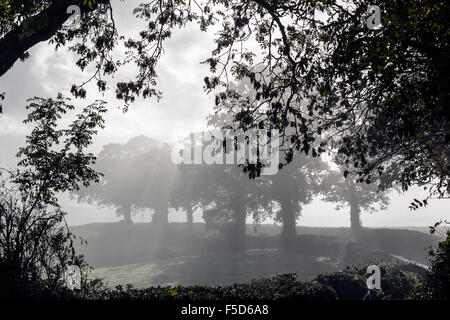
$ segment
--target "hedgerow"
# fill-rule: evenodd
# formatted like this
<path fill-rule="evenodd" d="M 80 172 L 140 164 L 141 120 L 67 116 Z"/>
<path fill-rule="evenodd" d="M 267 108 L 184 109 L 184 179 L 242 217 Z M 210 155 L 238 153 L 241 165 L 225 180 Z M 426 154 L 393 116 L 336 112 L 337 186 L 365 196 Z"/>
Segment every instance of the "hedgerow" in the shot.
<path fill-rule="evenodd" d="M 254 280 L 244 283 L 221 286 L 158 286 L 141 289 L 135 288 L 131 285 L 119 286 L 113 289 L 103 289 L 100 295 L 98 290 L 95 298 L 109 300 L 138 300 L 161 301 L 169 300 L 182 301 L 224 300 L 229 301 L 256 300 L 352 300 L 375 299 L 412 299 L 423 278 L 424 270 L 419 267 L 402 265 L 381 265 L 381 290 L 368 291 L 366 283 L 367 275 L 365 266 L 356 266 L 348 267 L 341 271 L 321 274 L 309 281 L 298 281 L 293 273 L 275 275 L 271 278 Z"/>

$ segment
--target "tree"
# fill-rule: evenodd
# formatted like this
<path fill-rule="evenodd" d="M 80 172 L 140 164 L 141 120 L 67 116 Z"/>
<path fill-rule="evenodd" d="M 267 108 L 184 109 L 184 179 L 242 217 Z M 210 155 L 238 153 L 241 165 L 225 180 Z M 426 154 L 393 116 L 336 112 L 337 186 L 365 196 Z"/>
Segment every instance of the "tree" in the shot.
<path fill-rule="evenodd" d="M 331 148 L 344 155 L 361 181 L 372 182 L 382 175 L 386 162 L 401 163 L 399 179 L 404 189 L 415 184 L 431 184 L 431 195 L 446 196 L 449 191 L 449 111 L 446 103 L 449 98 L 448 64 L 449 41 L 448 26 L 449 2 L 439 0 L 383 1 L 376 0 L 370 4 L 380 6 L 383 26 L 374 29 L 366 27 L 369 17 L 367 1 L 353 0 L 344 5 L 337 1 L 296 0 L 284 1 L 250 0 L 244 1 L 226 0 L 198 2 L 194 5 L 189 1 L 155 0 L 145 2 L 135 9 L 136 16 L 144 20 L 147 26 L 135 39 L 122 39 L 118 34 L 113 21 L 107 24 L 102 15 L 107 10 L 112 11 L 109 2 L 98 0 L 96 6 L 85 10 L 80 28 L 73 29 L 62 26 L 67 1 L 37 1 L 24 8 L 15 6 L 11 1 L 2 2 L 6 18 L 0 19 L 2 34 L 2 64 L 17 60 L 40 39 L 50 39 L 58 47 L 76 41 L 69 48 L 79 56 L 77 64 L 83 71 L 89 63 L 95 65 L 97 71 L 91 79 L 96 79 L 100 92 L 108 89 L 107 82 L 101 78 L 102 74 L 113 75 L 123 63 L 111 59 L 110 53 L 121 40 L 128 50 L 125 62 L 134 62 L 139 69 L 135 79 L 127 82 L 119 81 L 116 86 L 116 96 L 127 104 L 133 102 L 137 96 L 158 96 L 156 66 L 162 54 L 164 42 L 171 36 L 173 30 L 195 21 L 203 32 L 215 24 L 221 25 L 215 40 L 216 47 L 204 62 L 209 65 L 212 74 L 204 79 L 206 91 L 213 92 L 225 87 L 216 97 L 216 104 L 228 99 L 226 110 L 242 128 L 276 128 L 285 135 L 285 149 L 314 155 Z M 253 98 L 244 97 L 228 86 L 228 82 L 247 78 L 256 92 Z M 30 23 L 42 17 L 49 17 L 49 12 L 58 19 L 56 23 Z M 72 93 L 77 97 L 85 97 L 84 84 L 73 86 Z M 254 40 L 260 46 L 257 52 L 246 45 Z M 25 38 L 26 46 L 12 40 Z M 318 138 L 327 138 L 320 143 L 315 143 Z M 258 173 L 258 166 L 249 168 Z"/>
<path fill-rule="evenodd" d="M 324 170 L 328 169 L 326 164 L 318 158 L 311 158 L 299 155 L 292 160 L 290 165 L 279 171 L 276 175 L 264 177 L 270 181 L 267 185 L 266 196 L 277 202 L 281 206 L 275 220 L 281 221 L 283 226 L 282 233 L 282 238 L 288 241 L 293 239 L 296 234 L 296 221 L 301 212 L 302 206 L 311 202 L 316 194 L 321 191 L 321 183 L 323 179 Z"/>
<path fill-rule="evenodd" d="M 113 9 L 109 0 L 41 0 L 13 1 L 7 0 L 0 3 L 0 46 L 3 50 L 0 54 L 0 76 L 4 75 L 18 60 L 24 61 L 30 57 L 28 50 L 41 41 L 47 41 L 57 49 L 65 46 L 77 56 L 76 66 L 83 72 L 89 66 L 93 66 L 95 70 L 94 74 L 89 75 L 88 79 L 82 83 L 73 85 L 70 92 L 77 98 L 86 98 L 86 84 L 95 80 L 100 93 L 109 89 L 107 77 L 114 75 L 123 64 L 132 61 L 142 67 L 146 66 L 147 71 L 136 76 L 134 81 L 119 81 L 114 85 L 117 99 L 125 101 L 125 111 L 139 94 L 145 97 L 154 96 L 160 97 L 160 93 L 151 86 L 155 83 L 156 71 L 151 66 L 162 50 L 162 40 L 169 38 L 170 34 L 160 35 L 154 58 L 142 60 L 130 50 L 128 55 L 123 61 L 114 58 L 112 53 L 120 40 L 129 49 L 135 49 L 134 40 L 127 40 L 118 34 L 113 15 Z M 75 26 L 67 22 L 73 13 L 69 9 L 74 6 L 80 7 L 80 24 Z M 142 17 L 141 10 L 135 9 L 136 15 Z M 142 31 L 141 36 L 147 37 L 148 32 Z M 0 93 L 0 99 L 4 99 L 5 93 Z M 149 37 L 150 42 L 157 39 Z"/>
<path fill-rule="evenodd" d="M 308 158 L 300 154 L 295 156 L 293 161 L 294 154 L 290 150 L 286 150 L 285 155 L 289 162 L 294 162 L 286 168 L 282 165 L 277 164 L 281 170 L 272 176 L 259 177 L 257 184 L 259 188 L 254 190 L 257 192 L 253 199 L 258 202 L 253 208 L 254 216 L 258 220 L 258 216 L 262 215 L 262 220 L 272 215 L 277 203 L 280 208 L 275 217 L 276 220 L 281 221 L 283 225 L 282 238 L 288 241 L 292 239 L 296 234 L 296 220 L 300 213 L 302 206 L 312 201 L 314 195 L 320 192 L 319 188 L 323 173 L 327 168 L 326 164 L 316 157 Z M 226 106 L 230 107 L 229 103 L 233 103 L 233 101 L 223 100 L 216 107 L 216 113 L 209 116 L 209 124 L 221 128 L 236 129 L 236 123 L 233 123 L 233 115 L 222 111 Z M 249 79 L 244 78 L 237 83 L 230 83 L 228 87 L 239 95 L 248 99 L 252 99 L 258 94 Z M 263 163 L 250 164 L 243 165 L 244 171 L 250 171 L 250 177 L 258 176 L 262 167 Z M 237 146 L 227 149 L 228 152 L 236 150 Z M 272 136 L 272 139 L 277 139 L 279 136 Z M 251 169 L 258 171 L 256 175 Z M 281 153 L 284 150 L 276 150 Z"/>
<path fill-rule="evenodd" d="M 372 182 L 384 173 L 385 164 L 392 161 L 401 164 L 399 179 L 405 190 L 412 184 L 432 184 L 432 193 L 442 197 L 448 194 L 449 172 L 449 113 L 446 103 L 449 92 L 449 83 L 444 70 L 449 70 L 448 58 L 449 44 L 447 35 L 449 4 L 441 1 L 418 1 L 386 2 L 376 1 L 371 4 L 381 6 L 383 14 L 383 27 L 373 30 L 366 27 L 367 1 L 352 1 L 345 6 L 335 2 L 301 1 L 277 2 L 255 1 L 258 5 L 247 3 L 229 5 L 227 31 L 219 33 L 218 46 L 208 61 L 219 76 L 205 79 L 206 87 L 211 90 L 221 86 L 225 74 L 223 66 L 229 65 L 230 57 L 234 57 L 231 69 L 238 78 L 249 78 L 257 94 L 250 99 L 229 88 L 218 95 L 218 105 L 224 100 L 234 100 L 224 105 L 226 111 L 234 114 L 235 122 L 245 128 L 266 127 L 279 128 L 284 135 L 285 148 L 313 154 L 324 152 L 328 146 L 343 154 L 360 181 Z M 262 56 L 244 50 L 233 50 L 233 46 L 248 41 L 249 33 L 250 29 L 262 48 Z M 325 138 L 320 144 L 312 145 L 319 138 Z M 323 18 L 315 14 L 318 10 L 323 12 Z"/>
<path fill-rule="evenodd" d="M 208 226 L 215 228 L 224 228 L 232 240 L 234 245 L 241 246 L 245 240 L 246 230 L 246 221 L 249 211 L 249 207 L 255 202 L 251 199 L 256 196 L 257 185 L 257 181 L 251 181 L 243 174 L 241 169 L 234 165 L 205 165 L 204 170 L 208 170 L 207 176 L 209 177 L 210 184 L 202 196 L 203 204 L 206 208 L 203 216 Z"/>
<path fill-rule="evenodd" d="M 175 208 L 180 208 L 185 210 L 187 223 L 189 231 L 192 231 L 193 223 L 193 213 L 195 209 L 202 206 L 204 196 L 208 187 L 208 180 L 205 174 L 203 166 L 184 164 L 180 164 L 177 166 L 178 172 L 178 178 L 175 184 L 175 186 L 171 193 L 170 204 Z"/>
<path fill-rule="evenodd" d="M 430 268 L 425 275 L 425 279 L 420 285 L 415 298 L 430 300 L 450 300 L 450 232 L 448 229 L 445 233 L 440 235 L 445 237 L 438 245 L 436 248 L 430 248 L 428 253 L 429 257 Z M 436 233 L 438 225 L 448 225 L 449 221 L 441 221 L 436 223 L 433 227 L 430 227 L 430 233 L 432 234 Z"/>
<path fill-rule="evenodd" d="M 96 202 L 99 206 L 110 206 L 115 207 L 118 215 L 123 215 L 125 222 L 132 223 L 131 217 L 132 211 L 149 208 L 154 210 L 153 221 L 157 224 L 168 224 L 168 210 L 170 193 L 174 185 L 174 177 L 176 173 L 176 167 L 171 164 L 169 148 L 160 142 L 143 136 L 130 139 L 126 144 L 111 144 L 105 145 L 99 155 L 95 168 L 104 174 L 99 184 L 91 184 L 88 188 L 77 191 L 78 201 Z"/>
<path fill-rule="evenodd" d="M 142 208 L 151 208 L 154 210 L 152 222 L 156 229 L 166 228 L 168 224 L 168 216 L 169 212 L 171 195 L 176 185 L 178 178 L 179 180 L 177 166 L 171 162 L 171 149 L 170 145 L 162 144 L 161 146 L 145 153 L 136 156 L 134 160 L 134 169 L 139 173 L 137 179 L 133 182 L 138 198 L 136 205 Z"/>
<path fill-rule="evenodd" d="M 0 76 L 4 75 L 13 65 L 18 60 L 25 60 L 30 57 L 28 50 L 41 41 L 49 40 L 58 48 L 65 45 L 73 40 L 77 40 L 70 49 L 80 57 L 76 65 L 83 70 L 91 62 L 96 63 L 98 70 L 96 76 L 100 89 L 102 82 L 99 73 L 102 69 L 107 75 L 114 71 L 114 63 L 108 54 L 115 45 L 117 34 L 113 20 L 108 24 L 105 18 L 108 10 L 112 16 L 112 10 L 109 0 L 86 1 L 82 0 L 71 1 L 65 0 L 41 0 L 35 1 L 28 0 L 26 1 L 3 1 L 0 5 L 0 45 L 2 49 L 0 56 Z M 72 14 L 68 12 L 69 6 L 77 5 L 81 9 L 82 17 L 80 26 L 73 28 L 64 24 Z M 73 93 L 84 95 L 80 87 L 74 86 Z"/>
<path fill-rule="evenodd" d="M 63 275 L 69 265 L 78 265 L 83 273 L 83 287 L 85 287 L 87 266 L 82 256 L 76 254 L 73 245 L 75 237 L 68 229 L 64 218 L 66 213 L 61 209 L 56 196 L 58 192 L 77 191 L 81 183 L 86 186 L 93 181 L 99 181 L 99 174 L 91 168 L 96 158 L 85 150 L 92 144 L 92 138 L 103 125 L 104 102 L 99 101 L 95 104 L 87 106 L 77 117 L 67 129 L 58 129 L 58 121 L 64 113 L 75 108 L 59 94 L 56 100 L 37 98 L 30 99 L 27 108 L 32 110 L 24 122 L 36 124 L 31 134 L 26 137 L 26 145 L 20 149 L 17 155 L 19 159 L 18 168 L 13 171 L 2 169 L 8 173 L 8 179 L 1 175 L 0 190 L 0 272 L 2 285 L 0 295 L 4 298 L 30 298 L 38 296 L 54 296 L 64 290 L 62 283 Z"/>
<path fill-rule="evenodd" d="M 176 207 L 181 207 L 186 210 L 188 218 L 188 224 L 192 223 L 192 212 L 194 208 L 199 207 L 204 208 L 203 218 L 204 218 L 208 227 L 215 229 L 219 229 L 228 231 L 239 239 L 237 243 L 245 238 L 246 218 L 251 213 L 255 217 L 259 216 L 259 210 L 261 206 L 261 194 L 259 190 L 261 187 L 261 180 L 255 181 L 248 181 L 248 179 L 237 165 L 230 164 L 226 165 L 222 164 L 197 164 L 193 165 L 183 163 L 178 165 L 179 173 L 177 186 L 172 192 L 172 197 L 171 204 Z M 190 139 L 185 139 L 186 145 L 191 147 L 191 156 L 194 150 Z M 203 152 L 207 146 L 203 141 L 195 143 L 202 143 Z M 222 151 L 226 151 L 226 143 L 225 147 Z M 222 152 L 222 156 L 225 156 L 225 152 Z"/>
<path fill-rule="evenodd" d="M 187 222 L 189 231 L 192 231 L 193 223 L 193 214 L 194 210 L 200 207 L 204 208 L 205 198 L 208 194 L 209 186 L 213 183 L 211 175 L 212 171 L 208 169 L 206 165 L 193 165 L 185 163 L 178 163 L 177 168 L 176 178 L 170 197 L 171 207 L 183 209 L 186 213 Z M 181 153 L 179 155 L 184 158 L 184 152 L 190 151 L 192 156 L 193 150 L 192 139 L 195 134 L 191 133 L 182 140 L 183 148 L 189 148 L 186 150 L 177 150 Z M 176 151 L 176 146 L 173 145 L 172 153 Z"/>
<path fill-rule="evenodd" d="M 259 179 L 255 180 L 249 180 L 247 176 L 243 173 L 241 168 L 234 164 L 220 164 L 216 163 L 210 164 L 200 163 L 193 165 L 185 163 L 178 166 L 180 173 L 178 185 L 174 190 L 172 203 L 176 206 L 199 206 L 204 208 L 203 217 L 208 228 L 224 231 L 233 240 L 233 244 L 239 246 L 244 242 L 246 231 L 246 221 L 247 215 L 254 212 L 260 204 L 260 192 L 261 184 Z M 214 136 L 215 143 L 221 144 L 216 148 L 217 156 L 222 156 L 222 161 L 225 154 L 226 147 L 222 149 L 224 141 L 222 137 Z M 184 152 L 191 148 L 191 156 L 194 149 L 194 145 L 201 144 L 201 149 L 204 153 L 209 146 L 205 141 L 197 141 L 194 137 L 194 144 L 190 143 L 186 144 L 187 150 L 182 150 Z M 196 137 L 200 137 L 199 133 Z"/>
<path fill-rule="evenodd" d="M 324 181 L 324 201 L 337 203 L 336 209 L 339 210 L 344 207 L 350 207 L 350 213 L 351 231 L 353 240 L 359 242 L 363 240 L 362 237 L 363 230 L 360 218 L 362 212 L 374 212 L 386 209 L 390 202 L 387 189 L 381 189 L 376 184 L 372 184 L 357 182 L 358 178 L 353 174 L 346 174 L 344 178 L 341 172 L 346 170 L 343 164 L 343 157 L 337 156 L 334 161 L 340 166 L 341 171 L 330 171 Z"/>
<path fill-rule="evenodd" d="M 84 188 L 77 191 L 73 196 L 76 197 L 78 202 L 85 201 L 89 203 L 97 203 L 98 206 L 105 207 L 114 207 L 118 216 L 123 216 L 125 222 L 132 225 L 132 211 L 136 198 L 133 199 L 134 194 L 125 191 L 133 187 L 134 179 L 135 178 L 132 174 L 133 163 L 130 162 L 130 155 L 125 153 L 120 144 L 109 144 L 104 146 L 97 158 L 98 159 L 95 166 L 96 170 L 100 171 L 103 175 L 99 183 L 91 184 L 88 188 Z"/>

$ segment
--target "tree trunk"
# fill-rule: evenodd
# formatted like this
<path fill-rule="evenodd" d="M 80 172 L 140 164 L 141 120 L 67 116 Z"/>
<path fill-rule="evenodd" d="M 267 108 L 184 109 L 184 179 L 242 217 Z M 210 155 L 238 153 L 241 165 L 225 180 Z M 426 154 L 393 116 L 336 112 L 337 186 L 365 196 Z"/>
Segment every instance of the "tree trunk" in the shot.
<path fill-rule="evenodd" d="M 294 205 L 288 200 L 283 200 L 281 201 L 280 201 L 282 217 L 283 228 L 282 231 L 282 238 L 285 239 L 291 239 L 295 238 L 296 234 L 296 214 Z"/>
<path fill-rule="evenodd" d="M 131 212 L 132 206 L 130 205 L 122 205 L 117 208 L 117 215 L 120 216 L 118 217 L 123 216 L 123 222 L 127 224 L 133 224 L 133 222 L 131 216 Z"/>
<path fill-rule="evenodd" d="M 156 226 L 165 228 L 168 224 L 168 207 L 166 206 L 164 207 L 159 207 L 155 208 L 155 211 L 153 215 L 152 224 L 156 225 Z"/>
<path fill-rule="evenodd" d="M 191 203 L 188 203 L 186 206 L 186 210 L 187 222 L 188 230 L 192 230 L 193 226 L 193 211 Z"/>
<path fill-rule="evenodd" d="M 362 242 L 362 227 L 360 219 L 360 211 L 359 198 L 355 186 L 355 182 L 349 178 L 346 179 L 348 194 L 348 202 L 350 205 L 350 212 L 351 232 L 352 240 L 356 242 Z"/>
<path fill-rule="evenodd" d="M 235 220 L 234 229 L 231 235 L 234 247 L 242 247 L 245 240 L 246 232 L 246 218 L 247 214 L 246 210 L 246 206 L 243 202 L 242 199 L 238 199 L 234 198 L 231 203 L 233 212 L 234 212 Z"/>
<path fill-rule="evenodd" d="M 236 222 L 235 226 L 236 230 L 236 234 L 240 239 L 244 239 L 246 234 L 246 211 L 245 206 L 240 206 L 240 207 L 236 213 Z"/>
<path fill-rule="evenodd" d="M 128 207 L 123 208 L 123 212 L 124 222 L 128 224 L 133 224 L 133 222 L 131 216 L 131 206 L 126 206 Z"/>
<path fill-rule="evenodd" d="M 362 227 L 360 219 L 360 210 L 359 206 L 356 201 L 352 201 L 350 205 L 350 213 L 351 231 L 353 240 L 357 242 L 361 242 L 362 238 Z"/>

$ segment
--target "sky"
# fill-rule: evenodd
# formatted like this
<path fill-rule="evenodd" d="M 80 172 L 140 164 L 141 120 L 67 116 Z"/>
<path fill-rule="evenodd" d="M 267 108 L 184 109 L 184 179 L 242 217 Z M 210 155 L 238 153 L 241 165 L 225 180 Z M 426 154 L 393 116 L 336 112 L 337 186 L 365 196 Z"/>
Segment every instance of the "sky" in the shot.
<path fill-rule="evenodd" d="M 214 47 L 214 33 L 200 32 L 197 25 L 193 24 L 182 30 L 177 30 L 165 45 L 165 51 L 159 65 L 159 88 L 163 93 L 163 99 L 158 103 L 154 100 L 139 100 L 131 106 L 127 114 L 117 107 L 122 104 L 115 99 L 113 91 L 103 96 L 99 95 L 94 83 L 86 100 L 73 100 L 77 112 L 88 103 L 99 98 L 108 102 L 108 112 L 105 118 L 107 127 L 95 137 L 91 151 L 97 153 L 105 143 L 125 143 L 132 137 L 143 135 L 166 142 L 175 142 L 190 133 L 207 129 L 206 116 L 213 112 L 213 96 L 208 96 L 203 89 L 203 79 L 208 73 L 208 67 L 199 63 L 206 58 Z M 57 51 L 45 41 L 30 49 L 31 58 L 23 62 L 18 62 L 0 80 L 0 92 L 6 92 L 6 98 L 3 102 L 3 112 L 0 116 L 0 167 L 11 168 L 17 163 L 15 156 L 19 147 L 24 144 L 26 135 L 31 131 L 30 127 L 22 123 L 28 113 L 25 108 L 27 99 L 35 96 L 56 98 L 58 91 L 70 97 L 70 88 L 73 83 L 79 83 L 90 77 L 87 72 L 83 73 L 75 67 L 75 56 L 64 49 Z M 417 188 L 413 188 L 407 193 L 391 192 L 391 203 L 387 210 L 371 214 L 363 214 L 361 218 L 363 225 L 369 227 L 392 226 L 428 226 L 448 215 L 450 200 L 432 200 L 428 207 L 413 212 L 407 207 L 413 198 L 423 199 L 427 193 Z M 344 227 L 350 226 L 348 209 L 336 211 L 333 204 L 326 203 L 317 199 L 311 204 L 305 206 L 297 225 L 307 226 Z M 110 222 L 120 220 L 111 209 L 100 209 L 93 205 L 72 201 L 65 195 L 61 195 L 61 202 L 68 213 L 67 220 L 70 226 L 96 222 Z M 120 34 L 135 34 L 140 30 L 138 20 L 132 17 L 132 10 L 136 1 L 114 1 L 113 6 L 115 18 Z M 117 74 L 115 78 L 127 80 L 133 78 L 133 67 L 126 67 Z M 185 221 L 183 212 L 174 212 L 169 215 L 169 221 Z M 135 221 L 150 221 L 150 215 L 147 211 L 134 217 Z M 66 125 L 74 118 L 72 113 L 63 118 Z M 195 212 L 195 221 L 201 221 L 201 212 Z"/>

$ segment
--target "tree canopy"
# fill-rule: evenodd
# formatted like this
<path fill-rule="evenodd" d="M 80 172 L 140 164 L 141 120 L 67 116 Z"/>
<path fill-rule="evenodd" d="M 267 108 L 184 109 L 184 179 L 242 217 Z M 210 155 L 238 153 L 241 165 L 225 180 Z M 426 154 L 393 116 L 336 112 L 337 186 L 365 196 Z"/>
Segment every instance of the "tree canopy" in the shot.
<path fill-rule="evenodd" d="M 96 70 L 85 83 L 72 85 L 72 93 L 77 97 L 86 97 L 85 84 L 93 79 L 101 92 L 109 89 L 107 77 L 113 75 L 125 63 L 134 63 L 138 70 L 133 80 L 119 81 L 115 84 L 116 97 L 128 106 L 138 97 L 162 96 L 157 87 L 157 64 L 163 53 L 164 43 L 176 29 L 185 27 L 190 22 L 197 22 L 203 32 L 215 25 L 218 29 L 215 39 L 216 47 L 204 62 L 210 66 L 211 75 L 205 76 L 204 83 L 206 91 L 217 93 L 216 103 L 233 115 L 234 122 L 243 128 L 274 128 L 282 131 L 284 148 L 315 156 L 331 148 L 346 156 L 349 169 L 359 176 L 360 181 L 372 182 L 385 173 L 386 163 L 398 163 L 398 180 L 406 191 L 410 185 L 431 185 L 431 195 L 447 196 L 449 191 L 449 91 L 449 2 L 440 0 L 373 1 L 381 10 L 381 27 L 369 29 L 366 22 L 370 15 L 366 1 L 303 0 L 191 1 L 156 0 L 144 2 L 134 10 L 136 17 L 145 21 L 147 27 L 135 38 L 126 39 L 120 36 L 113 19 L 113 9 L 109 1 L 99 0 L 90 6 L 78 1 L 29 1 L 19 5 L 17 1 L 1 1 L 2 13 L 0 18 L 1 76 L 17 61 L 27 57 L 27 50 L 40 41 L 49 39 L 56 47 L 67 46 L 77 55 L 77 65 L 82 71 L 91 64 Z M 75 28 L 63 25 L 68 18 L 67 7 L 76 3 L 83 9 L 81 24 Z M 227 84 L 237 79 L 250 81 L 254 94 L 246 97 Z M 119 43 L 127 48 L 126 58 L 121 61 L 114 58 L 112 53 Z M 249 168 L 259 174 L 260 167 Z M 105 12 L 109 13 L 110 19 L 105 19 Z"/>
<path fill-rule="evenodd" d="M 153 219 L 165 224 L 167 220 L 168 210 L 172 192 L 176 187 L 175 177 L 178 177 L 177 167 L 170 162 L 170 151 L 169 147 L 156 140 L 142 136 L 131 138 L 126 144 L 106 144 L 98 156 L 94 168 L 103 175 L 98 183 L 76 191 L 73 195 L 80 201 L 94 202 L 99 206 L 111 207 L 115 208 L 118 216 L 123 216 L 126 223 L 132 223 L 132 213 L 145 209 L 154 209 Z"/>
<path fill-rule="evenodd" d="M 56 99 L 32 98 L 27 108 L 31 110 L 25 122 L 34 124 L 34 129 L 26 138 L 26 142 L 17 155 L 20 160 L 17 167 L 13 172 L 0 168 L 0 272 L 2 287 L 0 294 L 3 298 L 31 297 L 38 295 L 55 294 L 64 287 L 62 283 L 64 273 L 69 265 L 77 265 L 83 272 L 83 288 L 87 280 L 84 276 L 87 270 L 87 265 L 82 255 L 75 254 L 74 245 L 75 236 L 68 229 L 65 219 L 65 214 L 58 201 L 56 193 L 79 190 L 80 185 L 88 186 L 92 182 L 99 182 L 100 174 L 91 168 L 96 158 L 85 150 L 92 144 L 92 138 L 103 125 L 104 103 L 100 101 L 85 107 L 68 128 L 61 128 L 59 121 L 66 112 L 75 108 L 68 100 L 59 95 Z"/>
<path fill-rule="evenodd" d="M 362 213 L 371 213 L 386 209 L 390 202 L 388 195 L 388 189 L 382 188 L 376 184 L 358 183 L 358 177 L 351 173 L 345 177 L 342 176 L 342 172 L 345 168 L 343 158 L 338 156 L 333 161 L 339 166 L 339 170 L 330 170 L 323 181 L 324 183 L 322 187 L 325 201 L 335 203 L 338 210 L 346 207 L 350 207 L 350 219 L 352 236 L 355 241 L 362 241 L 362 225 L 360 217 Z"/>

